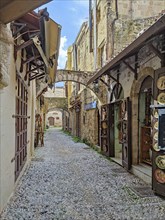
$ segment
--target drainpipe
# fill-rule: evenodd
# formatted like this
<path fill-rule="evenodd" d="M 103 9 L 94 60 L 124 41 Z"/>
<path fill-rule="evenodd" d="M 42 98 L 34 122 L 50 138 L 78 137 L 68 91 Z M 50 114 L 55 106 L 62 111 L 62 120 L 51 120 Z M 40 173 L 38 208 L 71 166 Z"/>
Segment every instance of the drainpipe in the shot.
<path fill-rule="evenodd" d="M 93 18 L 94 24 L 94 72 L 96 70 L 97 66 L 97 34 L 96 19 L 96 14 L 97 0 L 93 0 L 93 16 L 94 20 Z"/>
<path fill-rule="evenodd" d="M 93 52 L 92 37 L 92 0 L 89 0 L 89 48 L 90 52 Z"/>
<path fill-rule="evenodd" d="M 74 70 L 77 70 L 77 49 L 76 44 L 73 44 L 73 62 Z"/>
<path fill-rule="evenodd" d="M 118 21 L 118 0 L 115 0 L 115 12 L 116 16 L 112 22 L 112 45 L 113 49 L 112 52 L 113 54 L 111 55 L 114 55 L 114 35 L 115 23 L 117 19 Z"/>

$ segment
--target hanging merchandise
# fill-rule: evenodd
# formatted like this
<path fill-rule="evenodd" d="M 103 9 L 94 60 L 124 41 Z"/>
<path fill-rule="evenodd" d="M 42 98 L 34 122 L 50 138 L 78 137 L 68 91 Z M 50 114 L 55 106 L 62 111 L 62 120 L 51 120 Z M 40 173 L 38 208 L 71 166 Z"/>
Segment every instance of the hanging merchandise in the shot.
<path fill-rule="evenodd" d="M 153 152 L 152 157 L 152 187 L 155 193 L 156 193 L 162 196 L 165 196 L 165 69 L 164 67 L 155 71 L 154 82 L 154 98 L 155 102 L 153 106 L 150 106 L 153 108 L 152 127 L 153 143 L 152 148 Z"/>
<path fill-rule="evenodd" d="M 165 169 L 165 155 L 158 155 L 160 156 L 156 157 L 155 162 L 158 168 L 163 169 Z"/>
<path fill-rule="evenodd" d="M 165 90 L 165 76 L 160 77 L 157 81 L 157 88 L 160 90 Z"/>
<path fill-rule="evenodd" d="M 165 105 L 165 93 L 160 93 L 157 98 L 158 103 L 162 105 Z"/>

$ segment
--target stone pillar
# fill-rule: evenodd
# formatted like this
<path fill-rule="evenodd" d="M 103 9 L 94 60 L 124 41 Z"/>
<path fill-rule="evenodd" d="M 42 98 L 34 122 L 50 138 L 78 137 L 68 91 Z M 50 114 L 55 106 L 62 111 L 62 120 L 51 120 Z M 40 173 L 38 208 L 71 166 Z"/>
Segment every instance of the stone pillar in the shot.
<path fill-rule="evenodd" d="M 0 89 L 1 89 L 9 85 L 10 76 L 9 71 L 9 63 L 11 58 L 10 53 L 10 46 L 13 42 L 12 35 L 10 31 L 7 27 L 7 26 L 3 24 L 0 21 L 0 58 L 1 56 L 0 63 Z"/>

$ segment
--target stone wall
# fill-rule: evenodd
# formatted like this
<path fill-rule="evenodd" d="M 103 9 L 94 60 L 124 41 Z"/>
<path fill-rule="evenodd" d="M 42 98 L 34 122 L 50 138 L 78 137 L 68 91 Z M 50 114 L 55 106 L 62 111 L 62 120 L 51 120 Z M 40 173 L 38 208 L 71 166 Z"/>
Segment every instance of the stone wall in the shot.
<path fill-rule="evenodd" d="M 86 103 L 87 104 L 92 102 L 97 99 L 93 96 L 92 92 L 87 89 L 81 93 L 81 129 L 81 139 L 85 139 L 89 141 L 90 143 L 94 144 L 98 144 L 98 109 L 93 109 L 85 110 L 84 108 Z"/>

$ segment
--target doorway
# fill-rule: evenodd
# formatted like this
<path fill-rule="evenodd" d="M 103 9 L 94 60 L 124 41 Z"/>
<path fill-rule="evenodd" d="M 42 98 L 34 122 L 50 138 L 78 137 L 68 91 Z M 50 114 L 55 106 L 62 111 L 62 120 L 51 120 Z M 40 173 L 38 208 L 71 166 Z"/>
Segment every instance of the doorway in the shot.
<path fill-rule="evenodd" d="M 151 151 L 152 145 L 151 126 L 151 110 L 150 105 L 154 104 L 153 103 L 153 78 L 150 76 L 149 76 L 145 78 L 141 86 L 139 94 L 139 118 L 139 161 L 140 163 L 144 163 L 150 165 L 151 165 L 152 153 L 152 149 Z"/>
<path fill-rule="evenodd" d="M 48 118 L 49 122 L 49 126 L 54 126 L 54 117 L 50 117 Z"/>

